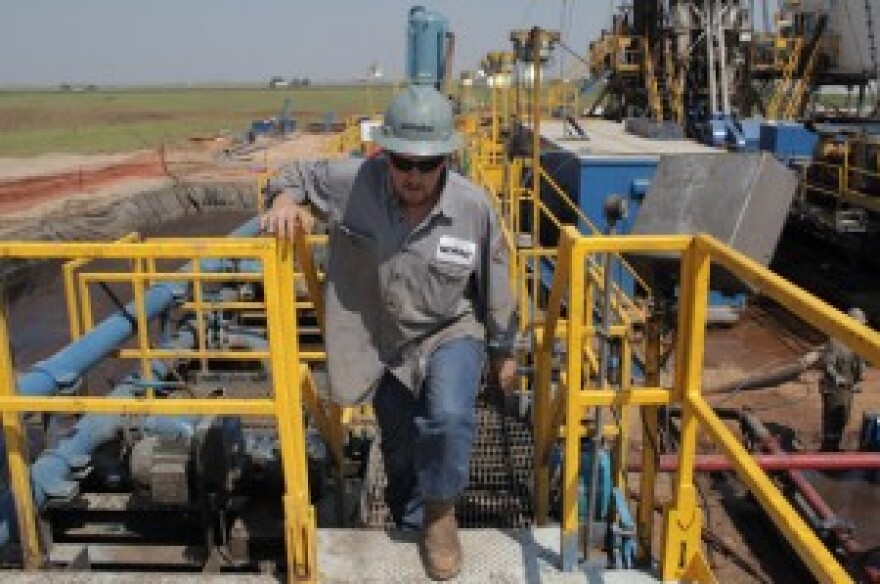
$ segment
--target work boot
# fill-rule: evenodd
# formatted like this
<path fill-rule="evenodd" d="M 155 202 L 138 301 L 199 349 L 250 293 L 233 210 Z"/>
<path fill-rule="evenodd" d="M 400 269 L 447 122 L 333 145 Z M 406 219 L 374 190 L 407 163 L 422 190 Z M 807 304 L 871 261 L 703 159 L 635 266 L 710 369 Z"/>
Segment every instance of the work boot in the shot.
<path fill-rule="evenodd" d="M 462 550 L 458 535 L 454 502 L 433 501 L 425 503 L 423 524 L 420 542 L 420 549 L 426 572 L 432 580 L 447 580 L 459 574 L 462 561 Z"/>

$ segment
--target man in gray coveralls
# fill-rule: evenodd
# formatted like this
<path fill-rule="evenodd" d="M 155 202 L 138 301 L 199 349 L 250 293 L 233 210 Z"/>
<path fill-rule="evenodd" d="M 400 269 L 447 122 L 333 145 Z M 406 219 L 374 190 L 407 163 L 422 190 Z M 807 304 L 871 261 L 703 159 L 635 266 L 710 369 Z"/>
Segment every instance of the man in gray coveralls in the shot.
<path fill-rule="evenodd" d="M 264 228 L 282 238 L 293 238 L 295 228 L 311 229 L 308 205 L 328 221 L 330 233 L 326 286 L 327 355 L 332 400 L 345 405 L 372 400 L 381 435 L 381 445 L 388 482 L 386 500 L 397 525 L 421 529 L 420 549 L 428 576 L 444 580 L 459 574 L 462 556 L 455 517 L 455 500 L 466 487 L 476 422 L 475 403 L 487 350 L 492 370 L 503 390 L 511 389 L 517 379 L 512 347 L 516 330 L 515 304 L 508 282 L 508 250 L 486 193 L 449 168 L 449 156 L 462 145 L 447 99 L 431 87 L 413 85 L 395 97 L 373 139 L 384 151 L 376 158 L 289 164 L 272 186 L 278 193 L 263 220 Z"/>
<path fill-rule="evenodd" d="M 851 349 L 835 338 L 830 338 L 822 354 L 822 378 L 820 384 L 822 400 L 822 438 L 821 451 L 835 452 L 840 450 L 842 438 L 850 417 L 854 393 L 859 392 L 865 369 L 865 361 Z M 851 308 L 847 314 L 861 324 L 866 324 L 867 320 L 863 311 L 859 308 Z"/>

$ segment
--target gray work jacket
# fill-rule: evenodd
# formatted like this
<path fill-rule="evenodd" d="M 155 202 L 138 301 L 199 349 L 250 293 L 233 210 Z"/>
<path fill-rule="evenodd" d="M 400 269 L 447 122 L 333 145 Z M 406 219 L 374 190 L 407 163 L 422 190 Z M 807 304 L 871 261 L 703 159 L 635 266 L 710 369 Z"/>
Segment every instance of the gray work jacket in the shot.
<path fill-rule="evenodd" d="M 374 386 L 387 368 L 404 384 L 416 393 L 420 390 L 427 357 L 443 342 L 460 337 L 488 338 L 491 356 L 512 355 L 516 327 L 515 304 L 508 280 L 509 255 L 498 222 L 486 194 L 458 173 L 447 172 L 439 201 L 421 224 L 410 230 L 392 192 L 387 159 L 382 156 L 368 160 L 356 159 L 296 163 L 283 167 L 271 189 L 299 203 L 310 202 L 329 223 L 329 257 L 325 282 L 326 344 L 332 400 L 342 404 L 358 404 L 371 399 Z"/>

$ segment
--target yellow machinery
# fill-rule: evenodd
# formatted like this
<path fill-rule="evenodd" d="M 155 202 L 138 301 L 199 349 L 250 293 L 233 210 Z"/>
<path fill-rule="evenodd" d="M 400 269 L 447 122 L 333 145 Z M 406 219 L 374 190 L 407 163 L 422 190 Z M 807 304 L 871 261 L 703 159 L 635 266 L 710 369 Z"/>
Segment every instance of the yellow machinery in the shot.
<path fill-rule="evenodd" d="M 846 206 L 852 209 L 880 212 L 880 144 L 874 136 L 841 132 L 821 134 L 814 159 L 805 165 L 801 173 L 801 191 L 803 200 L 808 204 L 814 201 L 818 204 L 823 204 L 827 201 L 832 202 L 834 208 Z"/>

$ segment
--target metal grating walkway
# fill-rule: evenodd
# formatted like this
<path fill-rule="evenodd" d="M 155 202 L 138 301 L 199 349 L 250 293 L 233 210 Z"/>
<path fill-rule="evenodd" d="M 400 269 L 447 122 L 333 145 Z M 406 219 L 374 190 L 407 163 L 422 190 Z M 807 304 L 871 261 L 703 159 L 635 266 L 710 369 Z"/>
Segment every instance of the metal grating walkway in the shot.
<path fill-rule="evenodd" d="M 448 582 L 464 584 L 600 584 L 644 584 L 660 582 L 651 575 L 637 571 L 609 571 L 581 569 L 567 573 L 559 572 L 559 528 L 542 528 L 502 530 L 498 529 L 465 529 L 460 532 L 464 554 L 462 575 Z M 322 529 L 318 533 L 319 559 L 319 582 L 338 584 L 358 583 L 371 584 L 399 584 L 430 581 L 424 573 L 417 549 L 416 536 L 393 531 L 366 530 Z"/>
<path fill-rule="evenodd" d="M 559 572 L 559 528 L 505 529 L 465 529 L 460 533 L 465 553 L 462 574 L 449 583 L 464 584 L 653 584 L 661 582 L 647 573 L 636 571 L 606 571 L 583 568 L 567 573 Z M 406 537 L 390 531 L 363 529 L 318 529 L 318 583 L 323 584 L 404 584 L 430 582 L 423 572 L 414 533 Z M 14 584 L 276 584 L 283 581 L 269 575 L 228 574 L 224 575 L 143 573 L 49 572 L 27 572 L 5 571 L 0 574 L 3 583 Z"/>
<path fill-rule="evenodd" d="M 520 528 L 529 526 L 532 521 L 532 458 L 533 444 L 531 428 L 526 421 L 505 411 L 500 399 L 486 396 L 484 391 L 477 403 L 477 429 L 470 467 L 470 480 L 468 488 L 458 501 L 456 508 L 459 525 L 465 528 Z M 392 528 L 390 515 L 384 501 L 385 476 L 378 439 L 372 443 L 361 500 L 361 521 L 364 526 L 374 528 Z"/>

